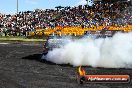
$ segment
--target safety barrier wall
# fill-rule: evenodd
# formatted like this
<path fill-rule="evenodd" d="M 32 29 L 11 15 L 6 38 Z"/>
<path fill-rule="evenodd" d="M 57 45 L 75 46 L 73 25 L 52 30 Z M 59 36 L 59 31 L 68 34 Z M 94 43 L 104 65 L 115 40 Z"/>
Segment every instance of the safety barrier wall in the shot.
<path fill-rule="evenodd" d="M 119 27 L 111 26 L 100 26 L 96 27 L 94 26 L 90 28 L 82 28 L 81 26 L 75 27 L 57 27 L 53 29 L 50 28 L 46 29 L 38 29 L 35 31 L 31 31 L 27 33 L 27 36 L 48 36 L 52 34 L 55 35 L 61 35 L 59 36 L 64 35 L 72 35 L 76 36 L 85 35 L 83 34 L 87 31 L 96 31 L 104 29 L 104 28 L 108 30 L 115 30 L 127 32 L 132 31 L 132 25 L 128 25 L 128 26 Z"/>

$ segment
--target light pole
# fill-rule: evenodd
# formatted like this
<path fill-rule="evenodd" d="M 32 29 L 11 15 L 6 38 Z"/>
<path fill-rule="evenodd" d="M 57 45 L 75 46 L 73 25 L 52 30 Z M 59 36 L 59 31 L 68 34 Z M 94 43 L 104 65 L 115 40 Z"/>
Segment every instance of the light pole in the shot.
<path fill-rule="evenodd" d="M 16 32 L 17 30 L 16 35 L 16 37 L 18 32 L 20 37 L 20 32 L 18 24 L 18 19 L 16 17 Z M 18 16 L 19 8 L 19 1 L 18 0 L 16 1 L 17 7 L 17 15 L 15 16 Z"/>
<path fill-rule="evenodd" d="M 19 6 L 19 1 L 17 0 L 17 15 L 19 10 L 19 8 L 18 10 Z"/>
<path fill-rule="evenodd" d="M 88 0 L 86 0 L 87 2 L 87 7 L 88 5 Z"/>

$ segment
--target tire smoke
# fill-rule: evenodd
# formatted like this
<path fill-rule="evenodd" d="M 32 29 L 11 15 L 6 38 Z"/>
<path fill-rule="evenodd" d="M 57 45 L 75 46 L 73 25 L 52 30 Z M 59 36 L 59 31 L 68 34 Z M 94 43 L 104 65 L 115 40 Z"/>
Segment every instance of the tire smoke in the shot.
<path fill-rule="evenodd" d="M 104 38 L 94 39 L 86 37 L 81 39 L 77 39 L 68 43 L 64 46 L 60 48 L 56 48 L 49 52 L 46 57 L 47 57 L 46 60 L 49 61 L 53 62 L 57 64 L 70 64 L 74 66 L 81 66 L 79 65 L 88 66 L 96 67 L 113 68 L 132 68 L 132 33 L 116 33 L 113 37 L 109 38 Z"/>

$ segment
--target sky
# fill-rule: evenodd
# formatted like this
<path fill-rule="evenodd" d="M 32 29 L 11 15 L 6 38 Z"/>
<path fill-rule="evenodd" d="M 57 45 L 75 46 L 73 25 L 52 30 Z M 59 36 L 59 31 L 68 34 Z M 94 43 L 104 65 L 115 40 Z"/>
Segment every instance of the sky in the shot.
<path fill-rule="evenodd" d="M 74 6 L 87 4 L 86 3 L 86 1 L 84 0 L 19 0 L 19 11 L 29 11 L 27 10 L 33 11 L 35 9 L 54 9 L 56 5 L 57 6 L 61 6 L 59 5 L 64 6 L 72 6 L 70 7 Z M 0 13 L 11 14 L 15 13 L 17 12 L 16 5 L 17 0 L 1 0 L 0 5 Z"/>

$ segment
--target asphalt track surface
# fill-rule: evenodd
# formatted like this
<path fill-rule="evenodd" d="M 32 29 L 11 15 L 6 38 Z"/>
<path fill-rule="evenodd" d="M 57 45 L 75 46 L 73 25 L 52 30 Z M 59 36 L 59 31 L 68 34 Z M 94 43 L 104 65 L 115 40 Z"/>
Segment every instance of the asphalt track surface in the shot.
<path fill-rule="evenodd" d="M 91 84 L 84 84 L 82 85 L 77 83 L 76 78 L 76 73 L 77 69 L 78 68 L 67 65 L 57 65 L 53 63 L 45 61 L 43 61 L 39 59 L 40 55 L 42 52 L 42 45 L 35 45 L 13 44 L 0 44 L 0 88 L 132 88 L 132 84 L 131 82 L 126 84 L 121 83 L 119 84 L 113 83 L 115 84 L 104 84 L 106 83 L 99 84 L 95 83 Z M 87 69 L 86 69 L 88 74 L 129 74 L 132 79 L 132 69 L 115 69 L 97 68 L 87 67 Z"/>

